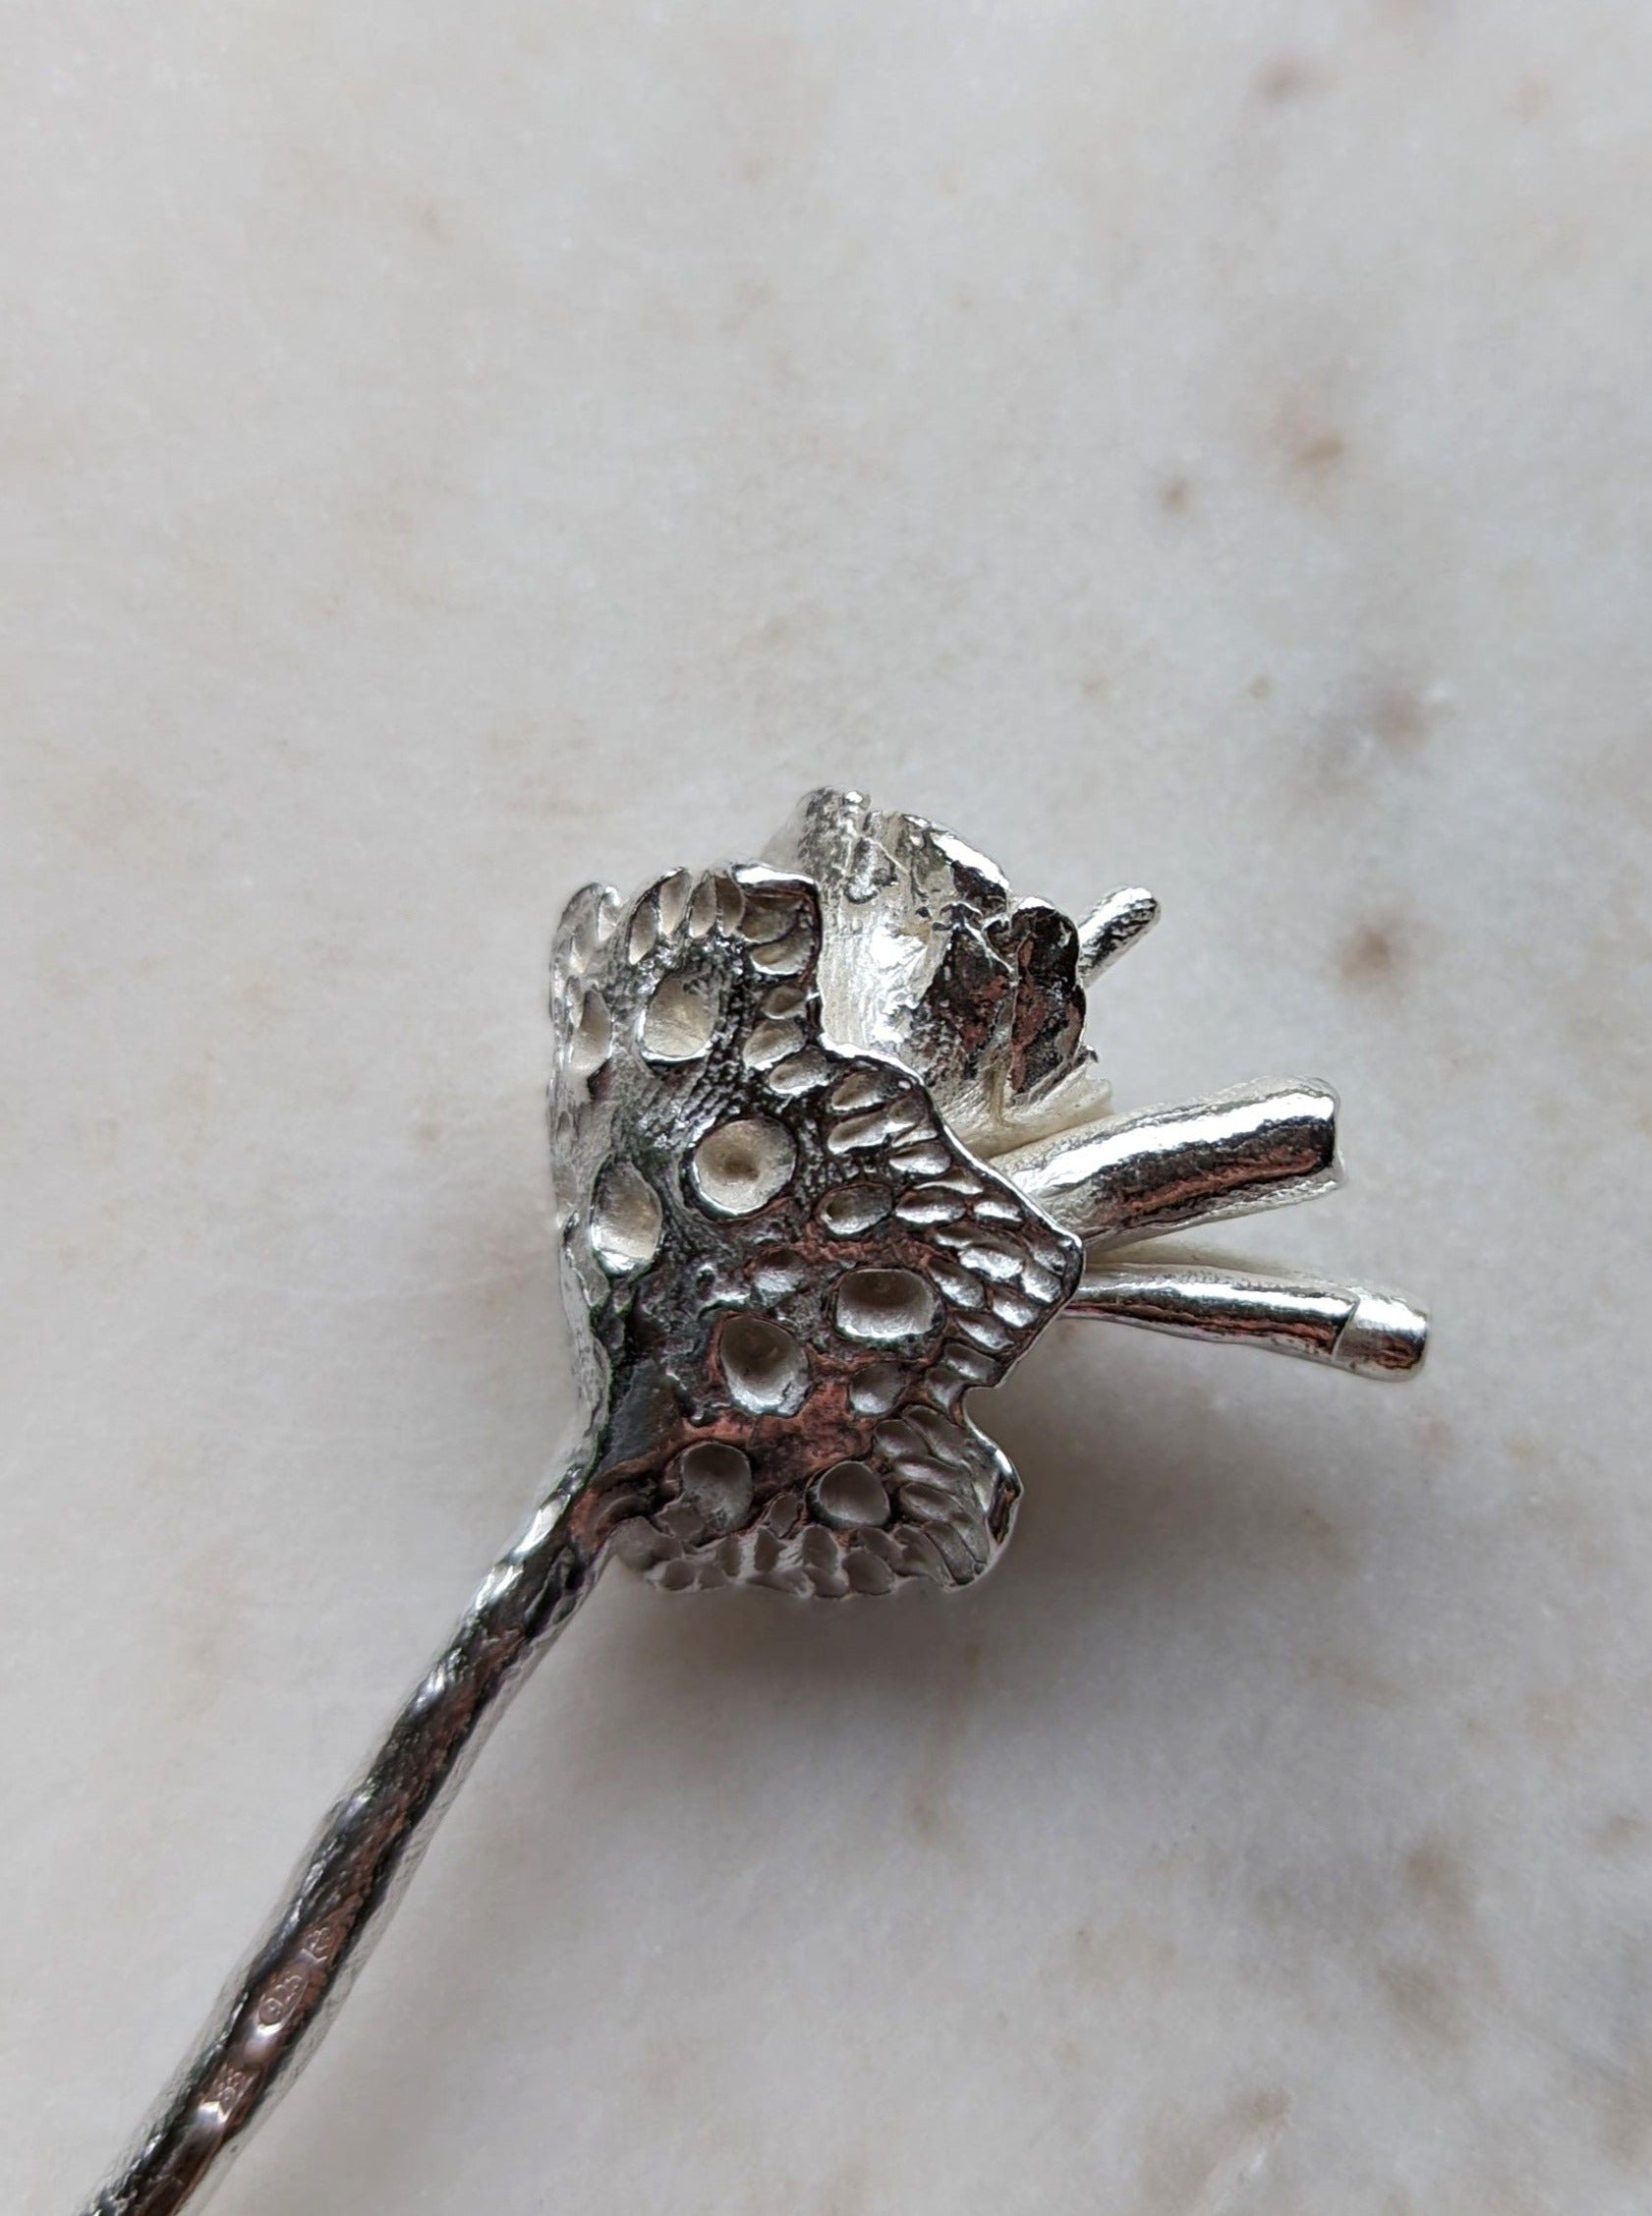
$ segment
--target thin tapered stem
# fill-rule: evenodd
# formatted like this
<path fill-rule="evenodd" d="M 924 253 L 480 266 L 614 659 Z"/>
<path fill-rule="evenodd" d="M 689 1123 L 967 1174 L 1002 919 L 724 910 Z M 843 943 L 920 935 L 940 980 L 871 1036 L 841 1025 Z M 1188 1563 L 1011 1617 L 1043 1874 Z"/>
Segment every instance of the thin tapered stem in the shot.
<path fill-rule="evenodd" d="M 1397 1379 L 1418 1368 L 1426 1350 L 1428 1317 L 1397 1296 L 1302 1278 L 1229 1270 L 1198 1264 L 1144 1262 L 1096 1266 L 1087 1270 L 1064 1314 L 1126 1324 L 1186 1336 L 1255 1345 L 1323 1363 L 1365 1377 Z"/>
<path fill-rule="evenodd" d="M 169 2216 L 221 2181 L 230 2159 L 308 2061 L 399 1900 L 445 1809 L 505 1705 L 594 1585 L 603 1557 L 580 1526 L 580 1504 L 597 1452 L 590 1441 L 561 1473 L 519 1542 L 490 1570 L 448 1643 L 395 1721 L 356 1787 L 325 1818 L 287 1897 L 222 1998 L 196 2051 L 141 2131 L 130 2156 L 87 2205 L 85 2216 Z"/>

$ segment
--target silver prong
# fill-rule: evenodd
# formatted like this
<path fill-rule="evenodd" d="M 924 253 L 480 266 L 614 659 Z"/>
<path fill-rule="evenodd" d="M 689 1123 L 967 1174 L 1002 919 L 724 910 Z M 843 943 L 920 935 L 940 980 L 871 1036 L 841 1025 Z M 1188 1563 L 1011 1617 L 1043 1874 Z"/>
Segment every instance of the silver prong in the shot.
<path fill-rule="evenodd" d="M 1109 894 L 1078 926 L 1078 971 L 1080 982 L 1088 986 L 1159 921 L 1160 905 L 1154 894 L 1140 887 L 1125 887 Z"/>
<path fill-rule="evenodd" d="M 1065 1313 L 1118 1322 L 1180 1335 L 1257 1345 L 1377 1379 L 1398 1379 L 1413 1373 L 1425 1358 L 1428 1317 L 1397 1296 L 1307 1278 L 1231 1271 L 1188 1264 L 1101 1266 L 1087 1270 Z"/>
<path fill-rule="evenodd" d="M 1187 1107 L 1166 1108 L 1085 1126 L 1001 1154 L 993 1163 L 1056 1222 L 1090 1242 L 1117 1245 L 1316 1197 L 1340 1183 L 1336 1155 L 1337 1096 L 1327 1086 L 1302 1081 L 1235 1090 Z"/>

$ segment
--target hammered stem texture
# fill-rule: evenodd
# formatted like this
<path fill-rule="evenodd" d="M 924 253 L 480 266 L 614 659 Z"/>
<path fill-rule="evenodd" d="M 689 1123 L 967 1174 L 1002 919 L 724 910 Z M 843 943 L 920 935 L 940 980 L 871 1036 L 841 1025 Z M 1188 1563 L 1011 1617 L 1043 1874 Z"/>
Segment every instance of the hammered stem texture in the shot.
<path fill-rule="evenodd" d="M 452 1637 L 398 1716 L 354 1790 L 328 1814 L 268 1928 L 222 1997 L 196 2052 L 166 2092 L 120 2169 L 87 2204 L 86 2216 L 169 2216 L 221 2181 L 234 2153 L 300 2072 L 320 2039 L 401 1897 L 444 1810 L 508 1700 L 591 1590 L 603 1559 L 583 1509 L 596 1449 L 588 1446 L 564 1470 L 521 1539 L 489 1571 Z"/>

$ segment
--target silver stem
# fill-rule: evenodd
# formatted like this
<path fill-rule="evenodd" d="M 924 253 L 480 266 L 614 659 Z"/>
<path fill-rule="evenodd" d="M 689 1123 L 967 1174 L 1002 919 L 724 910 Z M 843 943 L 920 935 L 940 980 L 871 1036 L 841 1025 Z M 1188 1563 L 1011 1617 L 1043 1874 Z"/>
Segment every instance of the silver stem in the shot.
<path fill-rule="evenodd" d="M 490 1569 L 449 1642 L 393 1724 L 355 1789 L 328 1814 L 297 1873 L 292 1890 L 218 2004 L 198 2050 L 163 2095 L 126 2161 L 87 2205 L 86 2216 L 169 2216 L 221 2179 L 235 2151 L 303 2069 L 387 1922 L 446 1807 L 504 1707 L 594 1585 L 603 1559 L 579 1506 L 598 1453 L 593 1441 L 568 1461 L 518 1543 Z"/>
<path fill-rule="evenodd" d="M 1160 920 L 1160 905 L 1155 895 L 1141 887 L 1124 887 L 1109 895 L 1078 926 L 1078 971 L 1080 982 L 1088 987 Z"/>
<path fill-rule="evenodd" d="M 1064 1132 L 995 1157 L 993 1167 L 1008 1177 L 1058 1224 L 1092 1243 L 1121 1244 L 1316 1197 L 1341 1182 L 1336 1156 L 1337 1095 L 1327 1086 L 1301 1081 L 1239 1089 L 1187 1107 L 1160 1108 Z"/>
<path fill-rule="evenodd" d="M 1428 1331 L 1428 1317 L 1397 1296 L 1307 1278 L 1234 1271 L 1195 1264 L 1117 1264 L 1088 1269 L 1064 1314 L 1124 1323 L 1173 1335 L 1256 1345 L 1323 1363 L 1366 1377 L 1396 1379 L 1413 1372 L 1424 1359 Z"/>

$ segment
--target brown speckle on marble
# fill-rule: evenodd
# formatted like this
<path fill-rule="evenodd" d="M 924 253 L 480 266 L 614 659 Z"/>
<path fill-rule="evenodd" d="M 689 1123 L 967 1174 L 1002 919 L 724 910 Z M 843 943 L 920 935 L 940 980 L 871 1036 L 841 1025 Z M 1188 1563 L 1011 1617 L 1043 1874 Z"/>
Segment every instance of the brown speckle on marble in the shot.
<path fill-rule="evenodd" d="M 1413 1961 L 1397 1961 L 1382 1964 L 1378 1979 L 1393 2012 L 1406 2031 L 1436 2045 L 1460 2046 L 1466 2034 L 1459 2001 L 1443 1974 L 1432 1965 Z"/>
<path fill-rule="evenodd" d="M 1345 460 L 1348 452 L 1347 441 L 1341 433 L 1330 428 L 1323 428 L 1305 434 L 1293 442 L 1287 455 L 1294 470 L 1313 475 L 1323 475 Z"/>
<path fill-rule="evenodd" d="M 1596 1853 L 1604 1858 L 1618 1859 L 1642 1853 L 1652 1842 L 1652 1823 L 1633 1811 L 1617 1811 L 1596 1826 L 1590 1837 L 1590 1844 Z"/>
<path fill-rule="evenodd" d="M 939 1711 L 919 1774 L 914 1781 L 908 1804 L 908 1820 L 912 1835 L 926 1846 L 938 1848 L 957 1848 L 962 1843 L 951 1795 L 951 1777 L 957 1746 L 968 1717 L 979 1700 L 983 1652 L 982 1640 L 973 1637 L 963 1641 L 958 1664 L 945 1680 L 940 1696 Z"/>
<path fill-rule="evenodd" d="M 1555 1756 L 1573 1754 L 1592 1720 L 1590 1705 L 1574 1686 L 1541 1688 L 1527 1696 L 1523 1706 L 1525 1730 L 1531 1742 Z"/>
<path fill-rule="evenodd" d="M 197 1719 L 210 1712 L 232 1673 L 232 1665 L 252 1613 L 237 1558 L 227 1540 L 211 1540 L 199 1547 L 181 1566 L 176 1586 L 177 1602 L 167 1620 L 168 1642 L 165 1703 L 169 1712 Z"/>
<path fill-rule="evenodd" d="M 1429 1836 L 1406 1855 L 1401 1871 L 1406 1893 L 1421 1906 L 1437 1911 L 1445 1921 L 1456 1924 L 1471 1918 L 1473 1902 L 1462 1856 L 1439 1836 Z"/>
<path fill-rule="evenodd" d="M 1339 1574 L 1349 1574 L 1356 1566 L 1356 1556 L 1344 1534 L 1335 1522 L 1321 1510 L 1309 1505 L 1304 1505 L 1293 1519 L 1294 1527 L 1306 1551 L 1322 1565 Z"/>
<path fill-rule="evenodd" d="M 1406 966 L 1403 932 L 1393 920 L 1370 920 L 1358 926 L 1344 941 L 1339 955 L 1338 968 L 1344 983 L 1355 988 L 1368 989 L 1393 985 Z"/>
<path fill-rule="evenodd" d="M 1397 1684 L 1355 1657 L 1337 1650 L 1325 1650 L 1308 1654 L 1305 1665 L 1308 1676 L 1333 1687 L 1337 1695 L 1350 1697 L 1378 1708 L 1393 1709 L 1402 1705 L 1405 1696 Z"/>
<path fill-rule="evenodd" d="M 1279 388 L 1270 411 L 1259 419 L 1263 452 L 1297 496 L 1312 500 L 1329 498 L 1353 459 L 1353 442 L 1346 427 L 1348 371 L 1345 366 L 1334 362 L 1317 369 L 1308 369 Z"/>
<path fill-rule="evenodd" d="M 1192 497 L 1192 482 L 1186 475 L 1177 473 L 1168 478 L 1161 484 L 1158 495 L 1160 508 L 1167 514 L 1180 516 L 1188 512 Z"/>
<path fill-rule="evenodd" d="M 942 1841 L 949 1828 L 951 1812 L 943 1782 L 932 1776 L 926 1776 L 917 1781 L 912 1790 L 909 1807 L 910 1827 L 915 1837 L 925 1845 L 937 1845 Z"/>
<path fill-rule="evenodd" d="M 1604 2152 L 1622 2168 L 1639 2174 L 1652 2154 L 1652 2063 L 1643 2059 L 1637 2067 L 1604 2075 L 1595 2099 L 1601 2120 L 1600 2140 Z"/>
<path fill-rule="evenodd" d="M 175 828 L 175 811 L 152 789 L 124 767 L 103 765 L 65 780 L 59 789 L 48 789 L 46 806 L 76 841 L 99 852 L 136 845 L 140 851 L 161 848 L 159 835 Z"/>
<path fill-rule="evenodd" d="M 1290 2119 L 1291 2099 L 1282 2088 L 1262 2088 L 1229 2101 L 1215 2117 L 1193 2121 L 1182 2115 L 1168 2115 L 1155 2125 L 1142 2162 L 1136 2210 L 1143 2216 L 1213 2216 L 1230 2203 L 1235 2192 L 1258 2178 Z"/>
<path fill-rule="evenodd" d="M 1370 722 L 1373 733 L 1387 748 L 1398 753 L 1411 753 L 1419 747 L 1427 736 L 1429 718 L 1424 702 L 1415 690 L 1403 684 L 1396 684 L 1379 689 L 1370 704 Z"/>
<path fill-rule="evenodd" d="M 838 2160 L 826 2181 L 824 2195 L 819 2205 L 823 2216 L 860 2216 L 869 2206 L 873 2165 L 864 2151 L 858 2151 Z"/>
<path fill-rule="evenodd" d="M 1430 1413 L 1419 1418 L 1414 1431 L 1414 1449 L 1419 1463 L 1431 1467 L 1441 1467 L 1457 1453 L 1458 1444 L 1456 1429 L 1445 1415 Z"/>
<path fill-rule="evenodd" d="M 1264 68 L 1257 81 L 1257 93 L 1261 100 L 1270 105 L 1285 104 L 1317 90 L 1322 80 L 1314 67 L 1296 56 L 1281 56 Z"/>
<path fill-rule="evenodd" d="M 736 338 L 755 333 L 759 325 L 771 316 L 775 296 L 773 284 L 768 278 L 742 276 L 731 288 L 717 320 L 717 328 L 725 337 Z"/>
<path fill-rule="evenodd" d="M 1070 1959 L 1073 1977 L 1082 1988 L 1096 1991 L 1136 1983 L 1157 1983 L 1167 1975 L 1176 1960 L 1177 1950 L 1173 1942 L 1151 1931 L 1136 1914 L 1126 1914 L 1099 1931 L 1088 1923 L 1078 1926 L 1071 1937 Z"/>
<path fill-rule="evenodd" d="M 413 229 L 422 237 L 436 245 L 450 244 L 450 232 L 438 204 L 428 198 L 416 197 L 409 200 L 407 208 L 408 219 Z"/>
<path fill-rule="evenodd" d="M 1426 693 L 1405 680 L 1394 679 L 1368 682 L 1351 689 L 1345 700 L 1321 717 L 1313 734 L 1313 749 L 1321 776 L 1333 786 L 1348 786 L 1387 764 L 1401 765 L 1420 755 L 1432 734 L 1433 712 Z"/>

